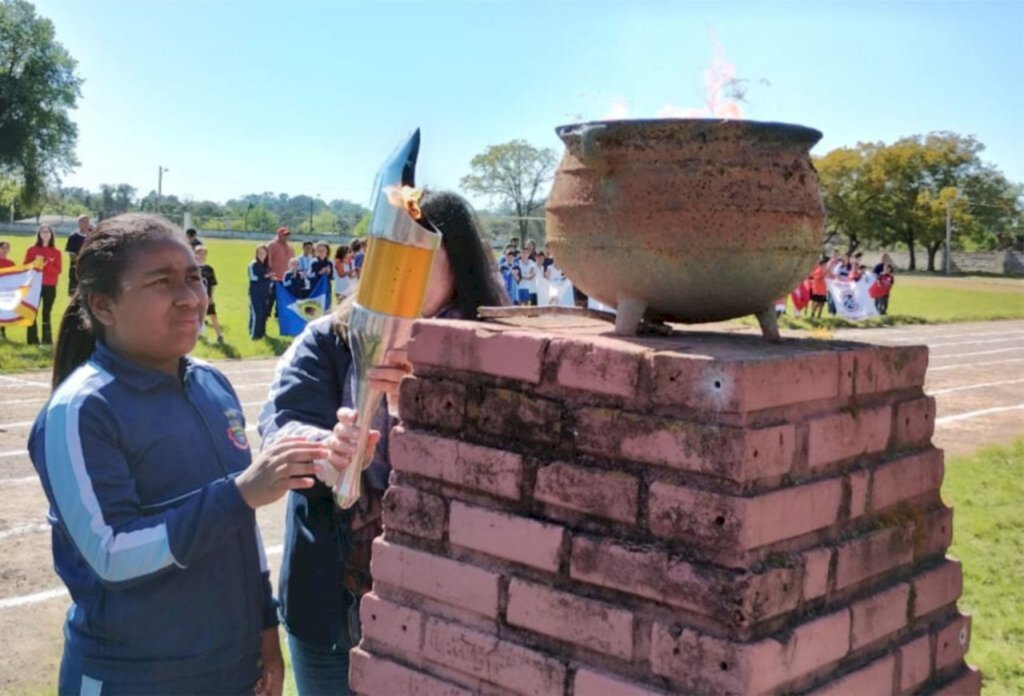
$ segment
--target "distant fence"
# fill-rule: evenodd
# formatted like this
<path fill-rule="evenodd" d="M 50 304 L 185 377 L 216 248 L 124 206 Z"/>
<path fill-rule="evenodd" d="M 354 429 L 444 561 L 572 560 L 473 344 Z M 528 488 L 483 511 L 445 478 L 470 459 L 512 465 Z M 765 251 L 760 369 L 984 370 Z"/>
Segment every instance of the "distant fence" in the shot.
<path fill-rule="evenodd" d="M 951 258 L 952 272 L 966 274 L 995 274 L 1013 277 L 1024 277 L 1024 253 L 1011 249 L 1002 251 L 953 252 Z M 897 269 L 908 269 L 910 254 L 904 250 L 888 251 Z M 925 270 L 927 266 L 927 252 L 922 249 L 915 251 L 917 270 Z M 866 265 L 873 266 L 876 258 L 880 258 L 883 251 L 865 251 L 863 256 L 871 262 Z M 943 254 L 941 250 L 936 257 L 937 270 L 944 270 Z"/>
<path fill-rule="evenodd" d="M 206 230 L 198 228 L 197 235 L 201 238 L 231 239 L 259 241 L 269 241 L 274 238 L 275 232 Z M 322 233 L 306 234 L 292 232 L 292 243 L 305 241 L 307 238 L 314 241 L 325 241 L 333 245 L 350 243 L 354 237 Z M 6 223 L 0 222 L 0 235 L 21 236 L 35 236 L 37 229 L 37 225 L 33 223 Z M 48 223 L 54 230 L 58 237 L 65 237 L 72 233 L 77 227 L 77 222 L 73 219 L 64 223 Z"/>

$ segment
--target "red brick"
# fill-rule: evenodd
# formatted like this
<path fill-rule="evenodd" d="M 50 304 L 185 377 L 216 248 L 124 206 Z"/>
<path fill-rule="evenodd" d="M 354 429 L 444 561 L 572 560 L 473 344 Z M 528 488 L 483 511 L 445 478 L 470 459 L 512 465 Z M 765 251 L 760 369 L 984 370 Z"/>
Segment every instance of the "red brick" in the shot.
<path fill-rule="evenodd" d="M 944 553 L 952 543 L 953 513 L 953 508 L 940 508 L 924 515 L 923 520 L 918 523 L 917 554 L 919 558 Z"/>
<path fill-rule="evenodd" d="M 608 540 L 596 540 L 583 537 L 574 537 L 572 544 L 570 567 L 570 578 L 588 583 L 617 590 L 657 601 L 664 601 L 668 562 L 667 552 L 645 548 L 629 548 Z"/>
<path fill-rule="evenodd" d="M 584 668 L 580 668 L 576 673 L 574 679 L 573 696 L 650 696 L 664 693 L 642 684 L 625 681 Z"/>
<path fill-rule="evenodd" d="M 804 570 L 802 592 L 802 599 L 808 600 L 824 596 L 827 592 L 832 552 L 831 548 L 815 548 L 803 554 Z"/>
<path fill-rule="evenodd" d="M 464 422 L 466 399 L 466 387 L 462 384 L 450 381 L 411 377 L 400 381 L 400 411 L 403 421 L 410 422 L 452 430 L 460 430 Z"/>
<path fill-rule="evenodd" d="M 446 507 L 444 501 L 440 498 L 406 486 L 390 486 L 383 497 L 383 523 L 386 528 L 400 531 L 423 538 L 441 540 L 444 536 Z"/>
<path fill-rule="evenodd" d="M 741 482 L 788 473 L 793 464 L 795 445 L 795 428 L 789 425 L 752 429 L 705 425 L 609 409 L 590 408 L 581 410 L 577 417 L 577 447 L 581 451 L 596 455 L 664 466 L 685 471 L 690 471 Z"/>
<path fill-rule="evenodd" d="M 974 668 L 967 666 L 965 670 L 945 685 L 935 692 L 935 696 L 979 696 L 981 692 L 982 681 L 981 672 Z"/>
<path fill-rule="evenodd" d="M 872 498 L 873 511 L 878 512 L 898 503 L 918 497 L 933 491 L 937 496 L 943 477 L 943 451 L 936 449 L 931 449 L 926 451 L 886 463 L 873 471 Z"/>
<path fill-rule="evenodd" d="M 570 576 L 574 579 L 690 610 L 717 620 L 725 625 L 745 627 L 797 607 L 800 589 L 797 570 L 790 568 L 773 568 L 760 573 L 741 574 L 694 565 L 686 561 L 671 558 L 664 552 L 647 548 L 627 547 L 612 541 L 577 537 L 573 541 Z"/>
<path fill-rule="evenodd" d="M 842 412 L 832 414 L 809 421 L 808 448 L 808 464 L 812 470 L 831 463 L 856 457 L 884 451 L 888 443 L 891 427 L 891 408 L 887 405 L 874 408 L 860 410 L 854 414 Z"/>
<path fill-rule="evenodd" d="M 843 696 L 876 694 L 892 694 L 895 671 L 895 657 L 891 655 L 886 655 L 851 673 L 812 692 L 812 696 Z"/>
<path fill-rule="evenodd" d="M 398 426 L 393 429 L 389 438 L 390 461 L 394 469 L 441 480 L 448 483 L 473 489 L 499 497 L 518 500 L 523 476 L 523 460 L 519 454 L 438 437 L 414 431 Z"/>
<path fill-rule="evenodd" d="M 554 444 L 559 441 L 562 427 L 562 414 L 559 405 L 553 402 L 538 398 L 535 393 L 523 393 L 502 389 L 490 389 L 485 392 L 476 417 L 476 423 L 480 430 L 495 435 L 503 436 L 517 442 L 523 441 L 547 444 Z"/>
<path fill-rule="evenodd" d="M 450 683 L 412 669 L 378 656 L 372 655 L 359 648 L 354 648 L 350 653 L 349 686 L 356 693 L 367 696 L 393 696 L 398 693 L 407 696 L 471 696 L 472 692 Z"/>
<path fill-rule="evenodd" d="M 914 618 L 924 616 L 938 609 L 955 603 L 960 596 L 963 588 L 961 564 L 955 559 L 947 558 L 940 566 L 926 572 L 914 579 L 913 584 L 915 598 L 914 603 Z"/>
<path fill-rule="evenodd" d="M 856 584 L 867 578 L 877 575 L 911 562 L 914 556 L 913 526 L 903 526 L 883 529 L 859 537 L 838 547 L 835 590 L 841 590 Z"/>
<path fill-rule="evenodd" d="M 641 361 L 648 351 L 642 348 L 621 340 L 595 336 L 583 339 L 561 338 L 552 340 L 547 355 L 547 363 L 557 365 L 556 382 L 560 387 L 624 398 L 633 397 L 637 387 Z"/>
<path fill-rule="evenodd" d="M 928 360 L 928 350 L 926 346 L 871 346 L 843 353 L 840 359 L 840 397 L 860 396 L 888 391 L 923 387 Z"/>
<path fill-rule="evenodd" d="M 936 405 L 934 397 L 928 396 L 918 399 L 902 402 L 895 405 L 894 441 L 897 447 L 908 447 L 928 444 L 934 432 Z"/>
<path fill-rule="evenodd" d="M 504 498 L 516 500 L 520 499 L 524 465 L 520 455 L 511 452 L 460 442 L 458 448 L 458 459 L 444 468 L 442 480 Z"/>
<path fill-rule="evenodd" d="M 856 650 L 898 631 L 908 624 L 908 603 L 910 595 L 910 586 L 904 583 L 854 603 L 850 606 L 852 623 L 851 636 L 851 650 Z"/>
<path fill-rule="evenodd" d="M 499 330 L 483 324 L 458 321 L 432 319 L 416 321 L 408 349 L 409 360 L 414 366 L 425 365 L 479 373 L 537 384 L 541 381 L 542 363 L 548 340 L 541 334 Z"/>
<path fill-rule="evenodd" d="M 479 632 L 464 626 L 435 618 L 428 618 L 426 622 L 423 656 L 430 660 L 522 694 L 540 694 L 561 693 L 565 681 L 566 669 L 564 664 L 543 654 L 499 638 L 495 635 Z"/>
<path fill-rule="evenodd" d="M 371 562 L 371 573 L 374 581 L 384 583 L 431 598 L 458 608 L 463 608 L 488 617 L 497 617 L 499 575 L 463 563 L 389 543 L 379 537 L 373 543 Z"/>
<path fill-rule="evenodd" d="M 694 545 L 747 550 L 797 536 L 835 524 L 843 496 L 841 479 L 830 479 L 801 486 L 782 489 L 766 494 L 749 497 L 731 496 L 656 482 L 650 488 L 649 527 L 654 534 L 663 538 L 682 539 Z"/>
<path fill-rule="evenodd" d="M 940 673 L 947 670 L 951 667 L 960 663 L 970 646 L 971 619 L 969 615 L 960 614 L 952 621 L 938 632 L 936 636 L 935 657 L 935 672 Z"/>
<path fill-rule="evenodd" d="M 456 461 L 458 454 L 458 441 L 451 439 L 433 436 L 410 430 L 400 425 L 392 429 L 388 437 L 389 460 L 393 469 L 441 480 L 443 470 L 447 462 Z"/>
<path fill-rule="evenodd" d="M 917 686 L 929 679 L 931 675 L 931 635 L 925 635 L 899 647 L 899 652 L 901 668 L 899 684 L 899 693 L 906 693 L 915 690 Z"/>
<path fill-rule="evenodd" d="M 632 660 L 634 652 L 633 632 L 634 620 L 631 612 L 608 604 L 580 597 L 544 586 L 513 579 L 510 584 L 507 618 L 509 624 L 626 660 Z"/>
<path fill-rule="evenodd" d="M 784 634 L 785 639 L 767 638 L 752 644 L 734 643 L 679 627 L 674 630 L 656 622 L 652 627 L 651 650 L 651 666 L 654 673 L 678 682 L 681 686 L 673 690 L 703 693 L 723 691 L 745 693 L 770 691 L 841 659 L 849 652 L 850 615 L 847 609 L 805 623 Z"/>
<path fill-rule="evenodd" d="M 419 653 L 422 642 L 424 615 L 417 610 L 395 604 L 372 593 L 363 596 L 359 607 L 363 637 L 377 644 L 387 646 L 388 652 L 396 651 L 408 655 L 415 655 Z"/>
<path fill-rule="evenodd" d="M 554 573 L 558 571 L 561 549 L 565 533 L 562 527 L 526 518 L 466 505 L 457 501 L 452 501 L 448 540 L 453 544 L 478 551 L 507 560 L 528 565 Z"/>
<path fill-rule="evenodd" d="M 539 501 L 596 516 L 635 525 L 638 509 L 639 479 L 629 474 L 581 467 L 562 462 L 556 462 L 538 469 L 534 497 Z"/>
<path fill-rule="evenodd" d="M 769 348 L 761 346 L 755 359 L 749 350 L 744 354 L 741 348 L 708 345 L 701 353 L 702 346 L 695 345 L 689 354 L 674 352 L 657 352 L 651 358 L 654 386 L 652 397 L 659 405 L 677 406 L 728 413 L 743 413 L 818 400 L 835 398 L 838 393 L 838 355 L 830 351 L 809 351 L 796 349 L 792 343 Z M 799 370 L 789 369 L 795 362 L 801 366 Z"/>
<path fill-rule="evenodd" d="M 866 471 L 856 471 L 849 474 L 848 478 L 851 492 L 849 514 L 849 519 L 855 519 L 864 515 L 867 509 L 868 491 L 870 480 L 870 473 Z"/>

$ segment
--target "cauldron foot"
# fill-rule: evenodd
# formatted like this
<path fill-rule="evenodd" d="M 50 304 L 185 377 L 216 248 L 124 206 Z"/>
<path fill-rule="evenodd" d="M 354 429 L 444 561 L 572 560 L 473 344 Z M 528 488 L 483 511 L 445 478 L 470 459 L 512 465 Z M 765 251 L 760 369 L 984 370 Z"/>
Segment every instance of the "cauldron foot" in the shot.
<path fill-rule="evenodd" d="M 777 317 L 774 305 L 760 311 L 755 315 L 759 323 L 763 337 L 772 342 L 780 342 L 781 338 L 778 327 Z"/>
<path fill-rule="evenodd" d="M 615 335 L 636 335 L 639 324 L 647 307 L 646 301 L 633 298 L 624 298 L 618 300 L 616 310 Z"/>

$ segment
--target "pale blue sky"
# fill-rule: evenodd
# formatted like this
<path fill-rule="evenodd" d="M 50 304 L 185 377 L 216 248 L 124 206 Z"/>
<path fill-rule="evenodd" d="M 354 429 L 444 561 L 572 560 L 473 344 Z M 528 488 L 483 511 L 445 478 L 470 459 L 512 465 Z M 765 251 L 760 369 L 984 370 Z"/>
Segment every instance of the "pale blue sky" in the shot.
<path fill-rule="evenodd" d="M 702 75 L 713 59 L 712 31 L 739 78 L 750 80 L 744 118 L 804 124 L 825 132 L 815 154 L 862 141 L 886 141 L 940 129 L 975 135 L 988 147 L 982 158 L 999 166 L 1012 181 L 1024 181 L 1024 2 L 608 2 L 142 2 L 38 0 L 37 12 L 55 21 L 58 38 L 77 60 L 85 81 L 78 110 L 80 167 L 64 183 L 95 189 L 102 183 L 131 183 L 143 194 L 156 187 L 158 165 L 170 168 L 164 179 L 164 193 L 221 201 L 252 192 L 303 193 L 367 204 L 376 169 L 405 133 L 418 125 L 423 131 L 418 182 L 455 188 L 473 156 L 488 145 L 519 138 L 561 151 L 555 125 L 608 116 L 616 103 L 625 104 L 630 117 L 653 117 L 662 106 L 701 107 L 706 101 Z"/>

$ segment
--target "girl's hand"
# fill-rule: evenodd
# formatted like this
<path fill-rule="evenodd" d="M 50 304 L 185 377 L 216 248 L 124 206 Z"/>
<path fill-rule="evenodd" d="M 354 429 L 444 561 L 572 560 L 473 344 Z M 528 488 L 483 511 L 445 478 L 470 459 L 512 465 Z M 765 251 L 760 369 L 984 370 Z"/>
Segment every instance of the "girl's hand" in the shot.
<path fill-rule="evenodd" d="M 344 472 L 352 462 L 353 456 L 356 450 L 359 430 L 356 426 L 357 414 L 355 410 L 348 408 L 342 408 L 337 411 L 338 424 L 333 428 L 332 433 L 324 442 L 328 452 L 326 459 L 338 472 Z M 370 430 L 364 452 L 364 468 L 369 465 L 372 461 L 375 448 L 382 434 L 376 430 Z"/>
<path fill-rule="evenodd" d="M 279 499 L 289 490 L 305 489 L 313 486 L 315 471 L 312 462 L 317 459 L 325 459 L 328 455 L 328 451 L 322 443 L 311 443 L 302 438 L 286 437 L 275 442 L 262 452 L 257 457 L 235 480 L 235 484 L 246 503 L 253 509 L 272 503 Z"/>
<path fill-rule="evenodd" d="M 255 689 L 255 696 L 280 696 L 283 692 L 283 687 L 285 668 L 280 643 L 278 629 L 276 627 L 265 629 L 261 633 L 261 665 L 262 673 Z"/>
<path fill-rule="evenodd" d="M 412 366 L 407 357 L 406 349 L 393 349 L 386 352 L 380 365 L 369 369 L 367 375 L 370 387 L 384 393 L 387 397 L 389 412 L 397 416 L 399 386 L 402 379 L 412 374 Z"/>

